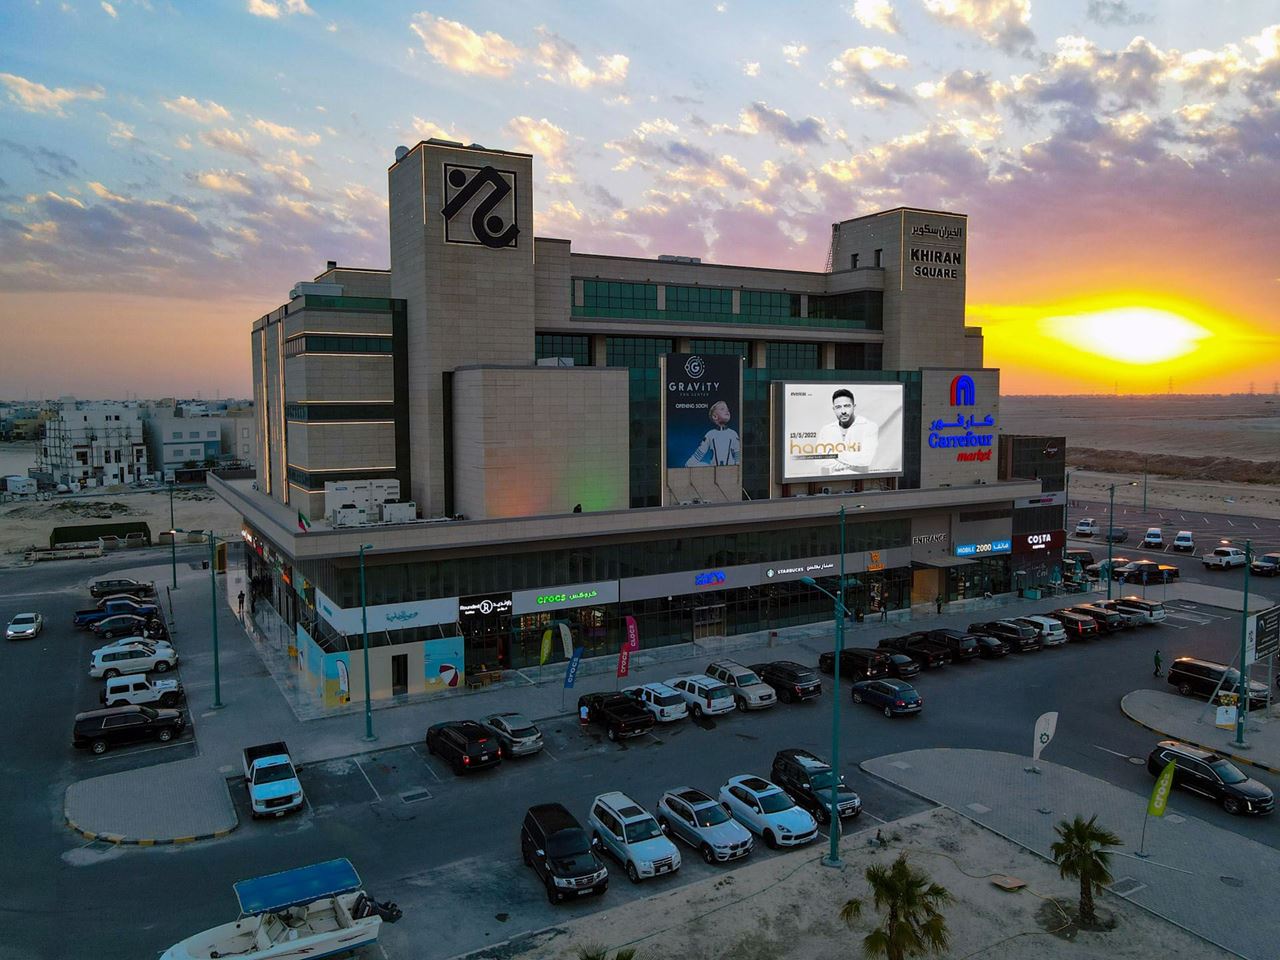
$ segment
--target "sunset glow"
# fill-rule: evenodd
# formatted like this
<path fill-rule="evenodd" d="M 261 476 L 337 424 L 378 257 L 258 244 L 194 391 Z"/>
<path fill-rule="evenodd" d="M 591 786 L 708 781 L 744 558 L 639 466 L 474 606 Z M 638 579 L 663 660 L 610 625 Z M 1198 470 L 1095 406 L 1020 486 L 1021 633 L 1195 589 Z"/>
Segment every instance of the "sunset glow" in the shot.
<path fill-rule="evenodd" d="M 1199 342 L 1212 334 L 1204 327 L 1174 313 L 1145 307 L 1128 307 L 1080 315 L 1047 317 L 1038 323 L 1040 331 L 1080 350 L 1119 361 L 1137 365 L 1160 363 L 1184 356 L 1196 350 Z"/>

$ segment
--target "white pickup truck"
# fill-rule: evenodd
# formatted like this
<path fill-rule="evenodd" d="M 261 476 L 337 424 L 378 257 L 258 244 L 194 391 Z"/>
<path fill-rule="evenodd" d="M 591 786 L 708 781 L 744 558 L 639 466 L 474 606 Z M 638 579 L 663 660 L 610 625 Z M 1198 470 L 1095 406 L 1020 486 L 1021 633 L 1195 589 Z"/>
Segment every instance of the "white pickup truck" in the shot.
<path fill-rule="evenodd" d="M 243 749 L 244 774 L 253 817 L 279 816 L 301 807 L 304 802 L 304 792 L 284 741 L 277 741 Z"/>
<path fill-rule="evenodd" d="M 152 679 L 144 675 L 136 675 L 117 676 L 107 680 L 99 698 L 105 707 L 112 707 L 126 704 L 139 705 L 158 703 L 161 707 L 169 708 L 178 704 L 184 696 L 183 686 L 175 679 Z"/>
<path fill-rule="evenodd" d="M 1215 568 L 1226 569 L 1239 566 L 1244 566 L 1246 562 L 1246 555 L 1243 550 L 1233 547 L 1218 547 L 1210 553 L 1203 555 L 1201 559 L 1206 569 L 1211 569 Z"/>

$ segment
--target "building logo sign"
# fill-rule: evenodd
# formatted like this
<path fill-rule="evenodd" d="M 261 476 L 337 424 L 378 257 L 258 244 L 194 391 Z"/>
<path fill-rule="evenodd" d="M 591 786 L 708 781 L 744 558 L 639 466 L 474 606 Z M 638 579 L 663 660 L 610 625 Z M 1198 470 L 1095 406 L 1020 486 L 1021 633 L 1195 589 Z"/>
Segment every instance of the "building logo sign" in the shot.
<path fill-rule="evenodd" d="M 920 278 L 957 280 L 961 278 L 959 268 L 962 264 L 962 255 L 959 251 L 926 249 L 911 247 L 909 253 L 909 261 L 913 264 L 912 271 L 913 275 Z"/>
<path fill-rule="evenodd" d="M 962 239 L 962 229 L 958 226 L 939 226 L 926 223 L 911 227 L 910 233 L 911 237 L 930 237 L 940 240 Z"/>
<path fill-rule="evenodd" d="M 1012 552 L 1020 554 L 1025 553 L 1037 553 L 1046 554 L 1059 551 L 1066 545 L 1066 535 L 1064 530 L 1037 533 L 1016 535 L 1012 539 Z"/>
<path fill-rule="evenodd" d="M 664 389 L 662 417 L 667 469 L 733 466 L 741 465 L 741 358 L 737 356 L 668 354 L 662 360 Z"/>
<path fill-rule="evenodd" d="M 559 606 L 568 603 L 593 599 L 599 596 L 599 590 L 589 590 L 570 593 L 559 593 L 536 596 L 536 604 L 540 606 L 551 605 Z"/>
<path fill-rule="evenodd" d="M 495 249 L 516 247 L 520 230 L 517 223 L 516 190 L 516 173 L 509 171 L 500 171 L 491 166 L 478 167 L 444 163 L 444 205 L 441 211 L 445 221 L 445 242 L 486 246 Z M 469 217 L 459 215 L 470 209 Z"/>
<path fill-rule="evenodd" d="M 499 615 L 510 614 L 512 610 L 512 598 L 510 594 L 499 594 L 482 597 L 468 598 L 459 602 L 458 611 L 460 620 L 476 617 L 493 617 Z"/>
<path fill-rule="evenodd" d="M 912 545 L 924 545 L 944 543 L 948 540 L 949 534 L 944 532 L 917 536 L 913 536 L 912 541 Z"/>
<path fill-rule="evenodd" d="M 956 556 L 962 557 L 1011 553 L 1012 544 L 1010 539 L 1001 539 L 985 543 L 967 544 L 956 545 Z"/>
<path fill-rule="evenodd" d="M 712 587 L 724 584 L 726 580 L 725 572 L 717 570 L 718 571 L 707 571 L 695 575 L 695 586 L 700 587 Z"/>
<path fill-rule="evenodd" d="M 930 423 L 930 431 L 927 442 L 929 447 L 935 449 L 963 448 L 964 452 L 957 453 L 955 462 L 979 462 L 991 460 L 995 434 L 974 431 L 995 427 L 995 420 L 990 413 L 980 420 L 971 414 L 967 416 L 959 414 L 954 422 L 943 419 L 936 419 Z M 963 385 L 960 381 L 969 380 L 967 376 L 952 381 L 951 396 L 953 405 L 972 405 L 972 399 L 964 402 L 965 394 Z M 942 432 L 951 429 L 962 430 L 964 434 L 946 435 Z M 972 398 L 972 382 L 970 381 L 968 397 Z"/>
<path fill-rule="evenodd" d="M 952 379 L 950 386 L 950 405 L 954 407 L 959 406 L 974 406 L 976 390 L 973 379 L 967 375 L 958 375 Z"/>

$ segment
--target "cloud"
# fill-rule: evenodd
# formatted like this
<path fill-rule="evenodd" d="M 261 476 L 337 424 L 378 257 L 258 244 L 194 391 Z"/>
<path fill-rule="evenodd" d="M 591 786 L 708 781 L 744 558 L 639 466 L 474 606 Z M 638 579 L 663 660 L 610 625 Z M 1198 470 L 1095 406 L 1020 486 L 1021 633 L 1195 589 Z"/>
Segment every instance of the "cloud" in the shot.
<path fill-rule="evenodd" d="M 424 48 L 435 61 L 448 68 L 467 75 L 481 75 L 502 78 L 510 75 L 523 53 L 517 45 L 494 32 L 480 34 L 461 23 L 423 12 L 414 17 L 410 27 L 420 38 Z"/>
<path fill-rule="evenodd" d="M 759 62 L 744 62 L 742 69 L 744 74 L 749 77 L 756 77 L 759 75 L 761 66 Z"/>
<path fill-rule="evenodd" d="M 199 186 L 205 189 L 221 193 L 244 196 L 248 196 L 253 192 L 248 184 L 247 179 L 243 174 L 222 170 L 216 171 L 198 172 L 192 176 L 192 180 Z"/>
<path fill-rule="evenodd" d="M 109 142 L 115 145 L 119 145 L 137 142 L 137 138 L 135 134 L 132 126 L 121 121 L 107 118 L 111 120 L 111 127 L 107 138 Z"/>
<path fill-rule="evenodd" d="M 764 132 L 772 136 L 780 143 L 795 146 L 825 143 L 825 121 L 809 115 L 802 120 L 792 120 L 784 110 L 771 108 L 765 102 L 757 101 L 740 112 L 738 126 L 715 125 L 710 128 L 710 133 L 726 133 L 751 136 Z"/>
<path fill-rule="evenodd" d="M 580 89 L 587 89 L 597 86 L 615 86 L 626 82 L 630 58 L 620 54 L 597 57 L 597 68 L 588 67 L 573 44 L 544 27 L 538 27 L 536 31 L 539 39 L 532 58 L 544 71 L 542 78 L 555 83 L 564 83 Z"/>
<path fill-rule="evenodd" d="M 506 129 L 516 140 L 519 145 L 544 161 L 554 170 L 567 165 L 568 161 L 566 154 L 569 146 L 570 137 L 567 132 L 545 118 L 537 120 L 527 116 L 519 116 L 514 118 L 506 125 Z"/>
<path fill-rule="evenodd" d="M 783 46 L 782 50 L 784 58 L 788 64 L 794 67 L 799 67 L 803 56 L 808 52 L 808 48 L 805 44 L 798 42 L 793 42 Z"/>
<path fill-rule="evenodd" d="M 1035 42 L 1035 36 L 1028 25 L 1031 11 L 1030 0 L 922 0 L 925 10 L 940 21 L 976 34 L 989 44 L 1011 54 L 1029 53 Z"/>
<path fill-rule="evenodd" d="M 78 163 L 71 157 L 58 151 L 42 146 L 31 146 L 0 137 L 0 154 L 8 152 L 27 160 L 38 174 L 49 179 L 69 179 L 79 174 Z"/>
<path fill-rule="evenodd" d="M 1056 52 L 1042 71 L 1013 78 L 1011 108 L 1024 120 L 1033 114 L 1036 105 L 1049 105 L 1089 112 L 1100 110 L 1111 113 L 1131 109 L 1139 104 L 1155 104 L 1160 97 L 1161 81 L 1171 70 L 1177 59 L 1166 54 L 1141 37 L 1135 37 L 1123 51 L 1104 50 L 1083 36 L 1058 37 Z"/>
<path fill-rule="evenodd" d="M 199 136 L 202 142 L 216 149 L 252 160 L 258 160 L 261 156 L 260 152 L 250 144 L 247 136 L 243 132 L 221 129 L 201 132 Z"/>
<path fill-rule="evenodd" d="M 457 132 L 453 129 L 443 127 L 433 121 L 427 120 L 414 116 L 412 122 L 413 136 L 423 139 L 441 139 L 464 143 L 469 142 L 472 138 L 466 134 Z"/>
<path fill-rule="evenodd" d="M 118 14 L 114 6 L 105 0 L 101 0 L 100 7 L 107 15 L 113 19 L 118 19 Z"/>
<path fill-rule="evenodd" d="M 255 16 L 271 19 L 278 19 L 285 15 L 303 14 L 312 16 L 315 12 L 310 8 L 305 0 L 284 0 L 280 2 L 273 0 L 248 0 L 247 7 L 248 12 Z"/>
<path fill-rule="evenodd" d="M 211 100 L 207 100 L 202 102 L 184 95 L 172 100 L 161 101 L 166 109 L 202 123 L 211 123 L 217 121 L 227 121 L 231 120 L 231 114 L 221 105 Z"/>
<path fill-rule="evenodd" d="M 259 118 L 254 121 L 252 126 L 259 131 L 277 140 L 282 140 L 306 146 L 313 146 L 320 142 L 320 136 L 314 133 L 304 134 L 291 127 L 278 124 Z"/>
<path fill-rule="evenodd" d="M 891 102 L 912 103 L 910 95 L 893 84 L 881 81 L 870 75 L 871 70 L 882 68 L 903 69 L 910 65 L 906 57 L 889 51 L 882 47 L 861 46 L 847 49 L 829 64 L 835 86 L 850 90 L 852 103 L 863 105 L 883 106 Z"/>
<path fill-rule="evenodd" d="M 78 89 L 62 88 L 50 88 L 44 85 L 10 73 L 0 73 L 0 82 L 5 86 L 10 101 L 26 112 L 50 114 L 61 117 L 65 116 L 64 106 L 78 99 L 91 100 L 102 100 L 106 92 L 99 86 Z"/>
<path fill-rule="evenodd" d="M 1152 19 L 1149 15 L 1138 13 L 1132 10 L 1126 0 L 1089 0 L 1086 15 L 1089 20 L 1104 26 L 1127 26 L 1147 22 Z"/>
<path fill-rule="evenodd" d="M 855 0 L 851 13 L 854 18 L 864 27 L 871 29 L 877 29 L 892 34 L 901 34 L 901 28 L 895 14 L 890 0 Z"/>
<path fill-rule="evenodd" d="M 959 68 L 937 81 L 918 83 L 914 89 L 915 94 L 922 99 L 930 100 L 944 106 L 968 106 L 991 109 L 1004 89 L 1001 84 L 992 82 L 990 74 L 985 71 L 973 72 Z"/>

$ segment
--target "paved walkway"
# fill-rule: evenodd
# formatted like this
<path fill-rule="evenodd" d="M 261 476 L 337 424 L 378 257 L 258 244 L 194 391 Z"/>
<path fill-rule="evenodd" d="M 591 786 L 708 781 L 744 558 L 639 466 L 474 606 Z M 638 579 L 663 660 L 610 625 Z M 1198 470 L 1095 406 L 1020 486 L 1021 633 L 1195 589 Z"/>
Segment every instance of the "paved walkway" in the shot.
<path fill-rule="evenodd" d="M 932 749 L 905 752 L 863 761 L 863 770 L 950 808 L 1049 860 L 1055 825 L 1065 818 L 1098 816 L 1099 823 L 1121 836 L 1125 846 L 1112 857 L 1112 892 L 1248 960 L 1269 960 L 1276 956 L 1274 923 L 1266 921 L 1280 892 L 1280 852 L 1200 820 L 1181 807 L 1181 795 L 1174 794 L 1165 818 L 1152 818 L 1146 833 L 1147 860 L 1135 857 L 1148 799 L 1071 769 L 1040 760 L 1041 775 L 1025 772 L 1031 759 L 1010 754 L 975 750 Z"/>
<path fill-rule="evenodd" d="M 1246 742 L 1250 745 L 1248 749 L 1234 747 L 1235 730 L 1219 728 L 1215 725 L 1216 708 L 1203 700 L 1142 688 L 1127 694 L 1121 701 L 1121 709 L 1129 719 L 1160 735 L 1190 743 L 1231 757 L 1237 761 L 1280 774 L 1280 705 L 1273 704 L 1270 717 L 1263 711 L 1251 711 L 1246 718 Z"/>
<path fill-rule="evenodd" d="M 66 792 L 64 811 L 68 825 L 87 838 L 123 844 L 148 845 L 191 842 L 224 836 L 238 825 L 238 818 L 227 790 L 225 778 L 199 758 L 164 764 L 141 771 L 129 771 L 89 779 L 72 784 Z"/>

